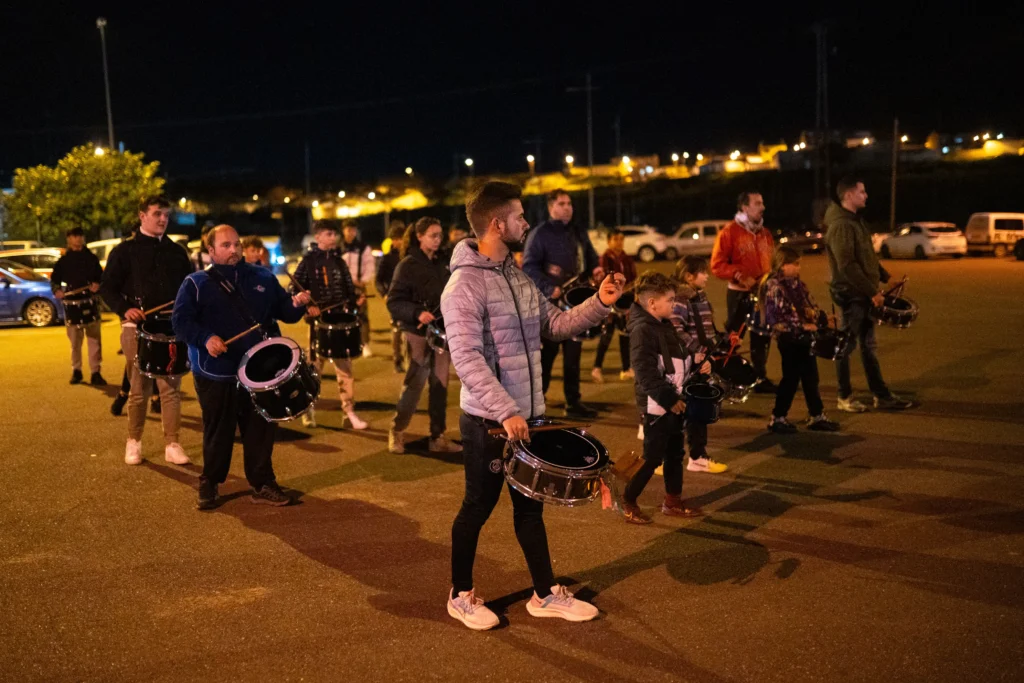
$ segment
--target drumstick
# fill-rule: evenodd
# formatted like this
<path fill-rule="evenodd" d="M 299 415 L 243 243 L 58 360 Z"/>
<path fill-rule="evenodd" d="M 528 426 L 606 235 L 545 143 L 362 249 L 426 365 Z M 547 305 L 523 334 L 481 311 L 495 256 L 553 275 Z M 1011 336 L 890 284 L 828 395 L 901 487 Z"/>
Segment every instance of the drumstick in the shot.
<path fill-rule="evenodd" d="M 727 363 L 739 343 L 738 341 L 731 341 L 730 348 L 723 362 L 723 364 Z M 739 336 L 741 336 L 746 326 L 746 323 L 742 323 L 740 328 L 735 339 L 738 340 Z"/>
<path fill-rule="evenodd" d="M 549 431 L 571 428 L 581 429 L 590 427 L 590 424 L 576 424 L 558 423 L 560 424 L 542 425 L 528 428 L 530 433 L 536 432 Z M 506 434 L 506 430 L 503 428 L 495 428 L 488 430 L 488 435 L 498 436 Z"/>
<path fill-rule="evenodd" d="M 64 293 L 64 296 L 71 296 L 82 292 L 87 290 L 91 287 L 91 283 L 90 285 L 86 285 L 82 287 L 77 288 L 73 290 L 68 291 Z"/>
<path fill-rule="evenodd" d="M 260 324 L 255 324 L 255 325 L 223 342 L 227 346 L 261 327 Z"/>
<path fill-rule="evenodd" d="M 437 307 L 432 311 L 429 313 L 433 316 L 435 316 L 435 321 L 436 319 L 436 314 L 441 311 L 440 310 L 440 305 Z M 417 329 L 421 328 L 422 327 L 428 323 L 422 323 L 422 322 L 417 325 Z"/>
<path fill-rule="evenodd" d="M 147 316 L 152 313 L 159 311 L 173 305 L 174 301 L 173 300 L 166 303 L 156 307 L 143 311 L 143 315 Z"/>
<path fill-rule="evenodd" d="M 298 288 L 300 292 L 305 292 L 310 294 L 310 301 L 314 306 L 318 306 L 318 303 L 316 301 L 308 291 L 308 290 L 303 287 L 302 286 L 291 273 L 286 270 L 286 274 L 294 285 Z"/>

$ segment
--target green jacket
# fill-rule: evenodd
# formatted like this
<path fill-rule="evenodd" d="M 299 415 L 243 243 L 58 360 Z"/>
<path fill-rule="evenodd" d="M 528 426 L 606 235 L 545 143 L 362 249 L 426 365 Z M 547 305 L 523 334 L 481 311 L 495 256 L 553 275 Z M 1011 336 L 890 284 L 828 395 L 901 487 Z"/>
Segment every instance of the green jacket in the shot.
<path fill-rule="evenodd" d="M 834 300 L 869 299 L 878 293 L 880 282 L 888 282 L 890 275 L 880 264 L 874 251 L 870 231 L 861 218 L 833 202 L 826 211 L 824 218 L 827 229 L 825 240 L 831 278 L 830 291 Z"/>

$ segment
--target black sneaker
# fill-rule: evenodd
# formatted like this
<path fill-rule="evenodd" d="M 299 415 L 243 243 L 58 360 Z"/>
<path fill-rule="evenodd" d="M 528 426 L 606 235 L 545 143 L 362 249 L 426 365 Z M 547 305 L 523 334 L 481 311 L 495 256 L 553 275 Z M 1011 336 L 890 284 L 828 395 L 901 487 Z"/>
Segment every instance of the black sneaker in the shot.
<path fill-rule="evenodd" d="M 810 417 L 807 421 L 807 426 L 808 430 L 834 432 L 839 431 L 840 427 L 840 423 L 828 419 L 826 415 L 823 413 L 814 417 Z"/>
<path fill-rule="evenodd" d="M 902 399 L 891 393 L 885 398 L 874 397 L 874 406 L 879 409 L 890 410 L 904 410 L 912 406 L 913 402 L 908 400 Z"/>
<path fill-rule="evenodd" d="M 81 370 L 74 370 L 71 378 L 68 384 L 74 385 L 82 383 L 83 379 L 83 374 Z"/>
<path fill-rule="evenodd" d="M 217 507 L 218 489 L 219 485 L 201 476 L 198 491 L 198 500 L 196 506 L 198 510 L 209 510 Z"/>
<path fill-rule="evenodd" d="M 275 506 L 287 506 L 293 502 L 292 498 L 285 494 L 275 482 L 263 485 L 260 489 L 254 489 L 251 498 L 252 502 L 258 504 L 265 504 Z"/>
<path fill-rule="evenodd" d="M 125 405 L 128 399 L 128 395 L 121 392 L 119 392 L 115 398 L 111 406 L 110 411 L 113 416 L 121 416 Z"/>
<path fill-rule="evenodd" d="M 582 403 L 566 404 L 564 413 L 566 417 L 588 419 L 593 418 L 598 416 L 598 411 L 589 407 Z"/>
<path fill-rule="evenodd" d="M 774 417 L 767 427 L 769 431 L 778 434 L 791 434 L 798 431 L 796 426 L 791 423 L 784 417 Z"/>
<path fill-rule="evenodd" d="M 90 384 L 93 386 L 105 386 L 108 384 L 99 372 L 95 372 L 91 374 Z"/>
<path fill-rule="evenodd" d="M 156 397 L 152 399 L 150 407 L 152 414 L 161 414 L 162 409 L 161 405 L 161 401 L 159 397 Z"/>
<path fill-rule="evenodd" d="M 753 389 L 754 393 L 761 394 L 775 394 L 778 388 L 777 385 L 770 380 L 766 379 L 762 379 Z"/>

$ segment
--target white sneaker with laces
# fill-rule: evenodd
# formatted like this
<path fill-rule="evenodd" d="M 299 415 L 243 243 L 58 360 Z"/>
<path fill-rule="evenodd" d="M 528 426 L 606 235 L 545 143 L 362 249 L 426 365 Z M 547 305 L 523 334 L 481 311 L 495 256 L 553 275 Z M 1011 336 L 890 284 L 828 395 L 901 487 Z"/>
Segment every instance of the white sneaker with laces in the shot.
<path fill-rule="evenodd" d="M 390 453 L 397 454 L 401 454 L 405 453 L 404 442 L 404 432 L 392 430 L 389 430 L 388 439 L 388 449 Z"/>
<path fill-rule="evenodd" d="M 368 423 L 360 418 L 354 411 L 346 412 L 346 419 L 354 430 L 364 430 L 368 428 Z"/>
<path fill-rule="evenodd" d="M 137 465 L 141 464 L 143 460 L 141 454 L 141 441 L 135 439 L 129 438 L 126 444 L 125 459 L 125 463 L 129 465 Z"/>
<path fill-rule="evenodd" d="M 599 610 L 593 605 L 584 601 L 576 599 L 573 594 L 562 585 L 554 585 L 550 596 L 542 600 L 535 593 L 527 605 L 527 611 L 534 617 L 558 617 L 574 622 L 582 622 L 591 620 L 598 616 Z"/>
<path fill-rule="evenodd" d="M 311 408 L 301 416 L 301 422 L 303 426 L 308 427 L 316 427 L 317 425 L 315 415 L 315 410 Z"/>
<path fill-rule="evenodd" d="M 183 449 L 177 442 L 165 445 L 165 460 L 173 464 L 180 465 L 190 464 L 190 460 L 185 453 Z"/>
<path fill-rule="evenodd" d="M 450 441 L 446 436 L 442 435 L 434 439 L 430 439 L 429 444 L 429 452 L 446 453 L 458 453 L 463 451 L 463 447 Z"/>
<path fill-rule="evenodd" d="M 602 369 L 596 367 L 591 370 L 591 376 L 594 382 L 598 384 L 604 384 Z"/>
<path fill-rule="evenodd" d="M 454 618 L 459 620 L 470 629 L 481 631 L 492 628 L 500 623 L 496 614 L 484 605 L 484 601 L 476 597 L 473 590 L 466 592 L 460 592 L 457 597 L 453 594 L 455 589 L 451 589 L 447 605 L 448 613 Z"/>
<path fill-rule="evenodd" d="M 690 457 L 686 470 L 696 472 L 721 473 L 729 470 L 728 465 L 721 463 L 709 457 L 703 457 L 695 459 Z"/>
<path fill-rule="evenodd" d="M 369 345 L 363 347 L 362 356 L 364 358 L 370 358 L 374 356 L 373 352 Z"/>
<path fill-rule="evenodd" d="M 861 413 L 867 411 L 867 406 L 858 400 L 851 398 L 838 398 L 837 405 L 838 410 L 851 413 Z"/>
<path fill-rule="evenodd" d="M 643 424 L 638 425 L 637 440 L 639 440 L 643 441 L 645 437 L 644 434 L 644 428 Z"/>

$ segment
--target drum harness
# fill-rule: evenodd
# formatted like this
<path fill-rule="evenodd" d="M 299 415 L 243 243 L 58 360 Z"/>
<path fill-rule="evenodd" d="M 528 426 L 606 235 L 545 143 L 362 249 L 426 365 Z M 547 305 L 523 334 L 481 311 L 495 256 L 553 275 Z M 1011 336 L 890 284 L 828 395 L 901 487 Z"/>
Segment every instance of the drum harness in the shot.
<path fill-rule="evenodd" d="M 263 338 L 267 340 L 268 336 L 262 324 L 257 322 L 251 313 L 243 297 L 236 286 L 230 282 L 219 272 L 215 268 L 211 267 L 206 272 L 220 287 L 226 294 L 245 323 L 250 327 L 259 326 L 259 331 Z"/>

